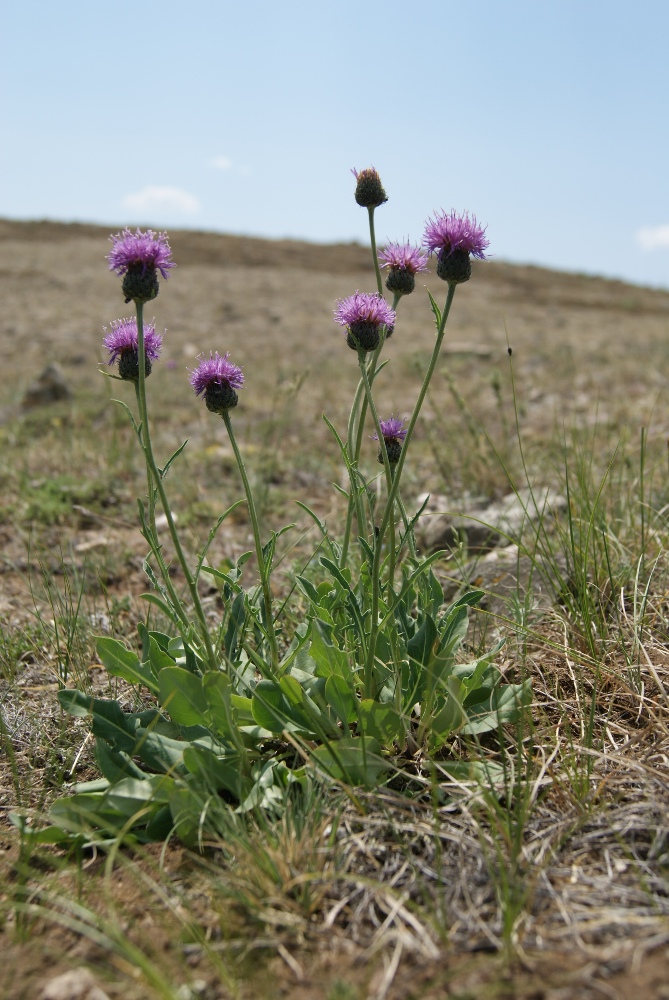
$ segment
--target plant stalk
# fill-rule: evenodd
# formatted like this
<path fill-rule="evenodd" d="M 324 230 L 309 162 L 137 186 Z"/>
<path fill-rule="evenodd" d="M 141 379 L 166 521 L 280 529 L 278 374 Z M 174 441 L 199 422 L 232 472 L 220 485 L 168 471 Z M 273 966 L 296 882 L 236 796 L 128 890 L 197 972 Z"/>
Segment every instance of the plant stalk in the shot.
<path fill-rule="evenodd" d="M 261 582 L 265 612 L 265 616 L 273 670 L 277 672 L 279 664 L 278 648 L 275 635 L 269 572 L 264 557 L 255 503 L 243 460 L 237 444 L 228 410 L 222 416 L 233 450 L 243 484 L 252 525 L 257 559 Z"/>
<path fill-rule="evenodd" d="M 374 551 L 374 560 L 372 572 L 372 611 L 368 649 L 364 672 L 365 697 L 373 697 L 372 684 L 376 640 L 379 626 L 378 615 L 382 542 L 388 527 L 394 508 L 394 504 L 399 488 L 404 462 L 417 420 L 436 366 L 442 343 L 446 324 L 457 285 L 449 282 L 448 293 L 438 328 L 435 345 L 408 427 L 387 500 L 386 507 L 379 531 L 379 536 Z"/>
<path fill-rule="evenodd" d="M 137 384 L 137 396 L 141 422 L 144 452 L 147 465 L 147 472 L 152 477 L 159 496 L 174 548 L 186 580 L 195 612 L 199 621 L 209 663 L 211 669 L 218 669 L 218 663 L 214 651 L 206 620 L 195 581 L 192 575 L 180 542 L 161 476 L 153 452 L 149 428 L 146 395 L 146 375 L 143 315 L 143 303 L 136 302 L 138 342 L 138 362 L 139 376 Z M 153 487 L 149 482 L 149 495 L 153 494 Z"/>

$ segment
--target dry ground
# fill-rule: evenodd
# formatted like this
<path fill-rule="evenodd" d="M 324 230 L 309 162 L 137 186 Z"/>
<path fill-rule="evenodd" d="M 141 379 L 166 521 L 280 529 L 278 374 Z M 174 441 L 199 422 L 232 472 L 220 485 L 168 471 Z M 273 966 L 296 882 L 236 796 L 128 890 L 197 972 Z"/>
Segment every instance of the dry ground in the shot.
<path fill-rule="evenodd" d="M 493 261 L 476 267 L 472 281 L 456 293 L 443 362 L 429 396 L 404 490 L 407 500 L 423 491 L 446 493 L 456 504 L 469 494 L 493 499 L 509 491 L 508 476 L 523 484 L 507 346 L 511 346 L 518 416 L 532 482 L 563 486 L 565 454 L 589 454 L 595 482 L 618 445 L 615 487 L 638 479 L 638 441 L 643 426 L 648 440 L 648 506 L 656 520 L 648 560 L 659 554 L 649 605 L 649 628 L 637 644 L 639 689 L 625 679 L 618 642 L 611 639 L 595 700 L 601 740 L 596 751 L 579 749 L 578 717 L 594 688 L 586 660 L 557 609 L 523 643 L 509 631 L 508 666 L 521 657 L 535 679 L 537 760 L 531 812 L 515 862 L 508 829 L 489 807 L 462 799 L 427 817 L 391 800 L 376 804 L 363 820 L 344 808 L 336 861 L 295 859 L 291 878 L 319 876 L 320 893 L 310 912 L 296 910 L 286 889 L 254 906 L 214 855 L 205 874 L 189 853 L 170 847 L 158 878 L 158 854 L 138 863 L 153 885 L 176 885 L 195 915 L 182 919 L 172 903 L 149 906 L 135 869 L 118 869 L 110 899 L 101 892 L 102 860 L 86 858 L 78 890 L 70 862 L 46 850 L 26 875 L 10 831 L 2 832 L 4 997 L 36 996 L 51 974 L 74 965 L 92 964 L 110 997 L 149 995 L 122 948 L 114 955 L 78 931 L 29 915 L 18 929 L 12 905 L 16 884 L 27 884 L 36 901 L 66 890 L 94 912 L 119 915 L 124 934 L 178 982 L 191 981 L 192 996 L 369 998 L 514 997 L 561 1000 L 571 997 L 667 998 L 669 933 L 667 704 L 666 575 L 662 530 L 669 428 L 669 292 Z M 135 496 L 142 492 L 142 473 L 125 420 L 109 397 L 128 389 L 97 374 L 104 324 L 127 313 L 117 279 L 106 271 L 107 229 L 76 225 L 0 222 L 0 345 L 3 361 L 0 389 L 0 620 L 3 658 L 2 708 L 17 749 L 13 767 L 3 767 L 0 805 L 5 816 L 21 794 L 25 805 L 46 801 L 72 769 L 86 729 L 66 733 L 54 699 L 63 657 L 50 640 L 49 623 L 77 605 L 86 628 L 66 648 L 71 679 L 104 688 L 103 672 L 92 662 L 86 632 L 108 628 L 131 639 L 145 580 L 141 571 L 142 541 L 134 526 Z M 174 510 L 195 542 L 204 538 L 213 517 L 239 496 L 239 485 L 221 424 L 191 393 L 186 376 L 199 351 L 229 351 L 248 379 L 233 420 L 260 492 L 265 527 L 299 523 L 277 587 L 287 587 L 293 563 L 308 552 L 307 524 L 293 502 L 300 498 L 336 525 L 342 507 L 331 485 L 343 472 L 322 413 L 343 429 L 357 379 L 355 358 L 331 318 L 335 298 L 375 287 L 368 250 L 357 245 L 324 247 L 177 231 L 171 238 L 177 267 L 150 310 L 166 333 L 164 355 L 149 383 L 156 448 L 162 457 L 189 437 L 185 458 L 171 479 Z M 397 329 L 386 351 L 391 363 L 378 382 L 380 413 L 408 414 L 434 334 L 426 296 L 422 288 L 401 305 Z M 26 411 L 21 404 L 26 387 L 55 359 L 73 391 L 72 400 Z M 516 864 L 523 893 L 511 964 L 499 955 L 503 940 L 502 875 Z M 212 563 L 248 548 L 249 527 L 241 514 L 219 534 Z M 182 947 L 184 920 L 199 920 L 225 961 L 225 976 L 206 949 Z M 223 918 L 212 887 L 218 880 L 234 918 Z M 84 746 L 73 773 L 86 778 L 90 763 Z M 430 274 L 425 283 L 440 300 L 445 286 Z M 617 593 L 611 603 L 630 608 Z"/>

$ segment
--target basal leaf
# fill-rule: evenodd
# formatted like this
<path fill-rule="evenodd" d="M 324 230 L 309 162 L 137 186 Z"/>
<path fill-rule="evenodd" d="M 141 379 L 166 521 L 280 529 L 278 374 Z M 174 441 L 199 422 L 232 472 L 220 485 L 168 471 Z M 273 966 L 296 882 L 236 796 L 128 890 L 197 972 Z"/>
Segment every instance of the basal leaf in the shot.
<path fill-rule="evenodd" d="M 108 672 L 114 676 L 118 676 L 132 684 L 143 684 L 155 693 L 159 690 L 155 679 L 148 664 L 142 664 L 134 651 L 129 650 L 120 642 L 110 637 L 96 637 L 96 650 L 98 655 Z"/>
<path fill-rule="evenodd" d="M 345 727 L 357 720 L 359 703 L 351 683 L 338 674 L 330 674 L 325 683 L 325 697 L 328 705 Z"/>
<path fill-rule="evenodd" d="M 529 679 L 520 684 L 511 684 L 501 685 L 493 691 L 487 700 L 467 709 L 467 722 L 462 731 L 468 734 L 478 734 L 497 729 L 501 724 L 518 722 L 525 708 L 531 703 L 531 688 Z"/>
<path fill-rule="evenodd" d="M 371 699 L 364 699 L 360 702 L 359 713 L 360 726 L 363 732 L 377 740 L 385 746 L 391 745 L 398 737 L 402 728 L 401 720 L 395 708 L 388 704 L 382 704 Z"/>
<path fill-rule="evenodd" d="M 178 724 L 188 726 L 197 725 L 208 726 L 208 704 L 203 689 L 202 678 L 180 667 L 169 666 L 162 669 L 158 677 L 159 697 L 162 706 Z"/>
<path fill-rule="evenodd" d="M 330 777 L 354 785 L 360 785 L 371 788 L 378 785 L 383 775 L 390 771 L 390 765 L 379 753 L 379 745 L 377 741 L 368 737 L 352 737 L 319 746 L 311 752 L 311 756 Z"/>

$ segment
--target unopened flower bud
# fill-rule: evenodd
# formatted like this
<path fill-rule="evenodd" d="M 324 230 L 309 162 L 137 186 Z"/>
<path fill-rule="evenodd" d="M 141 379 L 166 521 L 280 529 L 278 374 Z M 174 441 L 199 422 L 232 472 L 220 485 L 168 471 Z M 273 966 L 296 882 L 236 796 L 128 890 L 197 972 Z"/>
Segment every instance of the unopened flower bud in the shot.
<path fill-rule="evenodd" d="M 358 205 L 369 208 L 375 208 L 386 202 L 388 199 L 379 175 L 377 171 L 373 168 L 366 168 L 360 171 L 352 170 L 357 182 L 355 193 L 355 199 Z"/>

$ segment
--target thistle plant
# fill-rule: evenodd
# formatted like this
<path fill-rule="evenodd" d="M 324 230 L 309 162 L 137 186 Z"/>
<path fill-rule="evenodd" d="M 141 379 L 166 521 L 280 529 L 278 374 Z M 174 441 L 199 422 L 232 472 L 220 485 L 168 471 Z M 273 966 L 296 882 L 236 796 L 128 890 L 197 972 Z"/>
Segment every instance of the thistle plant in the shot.
<path fill-rule="evenodd" d="M 432 567 L 439 553 L 423 558 L 417 550 L 413 529 L 420 511 L 408 516 L 399 490 L 415 427 L 438 359 L 456 287 L 471 277 L 471 256 L 485 259 L 486 233 L 472 215 L 440 212 L 425 225 L 424 250 L 409 243 L 390 243 L 377 254 L 373 214 L 388 200 L 377 170 L 356 170 L 355 202 L 367 210 L 377 287 L 373 292 L 358 291 L 336 303 L 334 317 L 357 356 L 359 379 L 343 436 L 325 417 L 348 470 L 346 518 L 340 538 L 304 503 L 300 504 L 320 533 L 311 574 L 296 576 L 302 617 L 296 628 L 275 606 L 271 575 L 281 531 L 262 537 L 254 496 L 232 420 L 246 378 L 226 353 L 210 350 L 190 373 L 190 385 L 212 414 L 222 417 L 237 465 L 252 527 L 257 578 L 248 584 L 247 552 L 226 569 L 208 565 L 208 554 L 218 528 L 236 504 L 220 515 L 203 549 L 192 558 L 182 544 L 166 491 L 166 476 L 186 444 L 160 466 L 151 439 L 146 381 L 159 359 L 162 337 L 143 318 L 144 304 L 158 296 L 158 274 L 167 279 L 174 265 L 166 234 L 127 230 L 113 237 L 108 266 L 122 278 L 122 296 L 135 304 L 136 318 L 113 321 L 103 341 L 120 380 L 134 383 L 136 414 L 124 402 L 146 463 L 147 496 L 138 501 L 140 528 L 149 549 L 144 565 L 152 589 L 144 597 L 170 621 L 172 635 L 138 624 L 140 647 L 136 652 L 110 636 L 97 639 L 97 653 L 109 673 L 141 688 L 154 702 L 148 711 L 125 713 L 119 703 L 65 688 L 58 694 L 62 707 L 74 715 L 90 716 L 102 780 L 79 787 L 51 807 L 52 828 L 38 832 L 42 841 L 70 836 L 90 844 L 121 836 L 147 840 L 175 832 L 190 845 L 223 828 L 226 809 L 280 811 L 288 798 L 314 782 L 340 782 L 354 797 L 357 784 L 372 788 L 392 779 L 410 795 L 433 797 L 435 780 L 430 758 L 439 754 L 441 773 L 467 774 L 477 763 L 448 760 L 453 735 L 500 731 L 502 723 L 515 721 L 529 697 L 528 684 L 504 684 L 493 662 L 496 649 L 470 659 L 462 656 L 470 608 L 480 600 L 482 591 L 466 592 L 448 608 Z M 437 273 L 448 285 L 443 309 L 429 296 L 436 327 L 435 345 L 409 417 L 379 417 L 374 391 L 385 343 L 397 328 L 400 299 L 415 291 L 416 275 L 426 271 L 428 254 L 437 255 Z M 197 584 L 202 572 L 215 578 L 225 604 L 220 620 L 213 624 L 205 617 Z M 185 593 L 178 593 L 155 524 L 156 505 L 162 507 L 175 557 L 186 581 Z M 371 430 L 383 472 L 377 501 L 365 471 L 365 430 Z M 402 765 L 408 751 L 416 764 L 409 775 Z M 393 302 L 384 299 L 381 268 Z M 15 818 L 29 836 L 26 817 Z"/>

